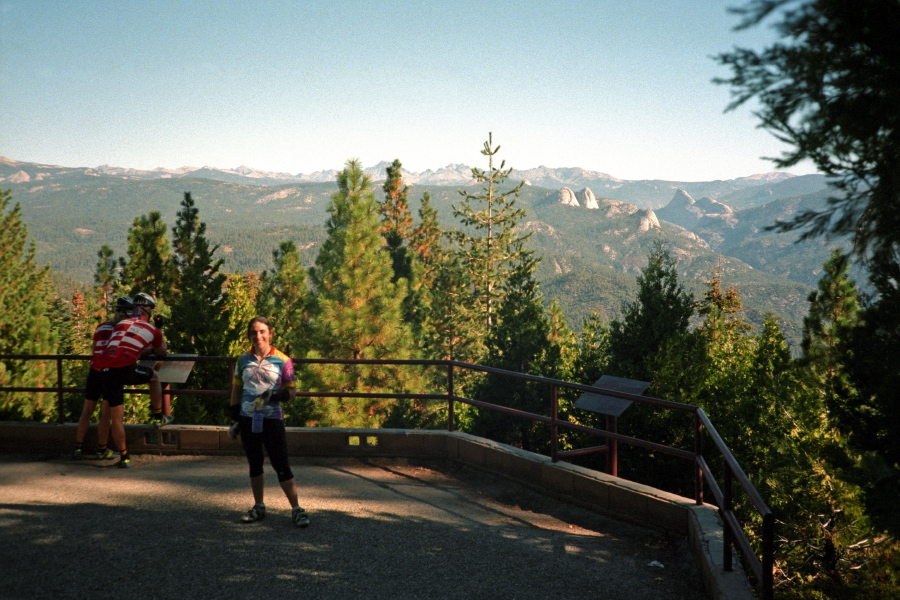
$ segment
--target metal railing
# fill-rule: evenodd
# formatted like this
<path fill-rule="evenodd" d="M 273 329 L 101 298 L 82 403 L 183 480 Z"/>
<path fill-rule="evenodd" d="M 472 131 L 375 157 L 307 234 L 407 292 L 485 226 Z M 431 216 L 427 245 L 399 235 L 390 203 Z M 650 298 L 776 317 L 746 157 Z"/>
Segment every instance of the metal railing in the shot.
<path fill-rule="evenodd" d="M 299 397 L 334 397 L 384 399 L 410 399 L 447 401 L 448 431 L 455 431 L 455 403 L 460 403 L 550 425 L 550 458 L 555 462 L 563 458 L 598 452 L 606 452 L 614 475 L 619 442 L 692 461 L 694 465 L 694 500 L 698 505 L 703 504 L 704 485 L 708 486 L 714 497 L 724 524 L 723 566 L 726 571 L 733 570 L 733 548 L 736 544 L 757 582 L 761 599 L 773 599 L 774 547 L 774 516 L 730 451 L 703 410 L 695 406 L 588 385 L 584 385 L 450 360 L 364 360 L 342 359 L 294 359 L 295 364 L 369 365 L 434 367 L 446 369 L 446 392 L 441 394 L 335 392 L 297 391 Z M 601 394 L 693 415 L 694 450 L 686 450 L 621 434 L 613 427 L 602 429 L 583 425 L 559 418 L 559 389 Z M 459 370 L 485 373 L 547 385 L 549 389 L 549 416 L 459 396 L 455 392 L 454 380 Z M 0 360 L 34 360 L 55 361 L 56 381 L 54 387 L 28 387 L 0 386 L 0 392 L 56 393 L 57 397 L 57 422 L 64 423 L 64 394 L 85 392 L 83 387 L 64 387 L 63 362 L 69 360 L 87 361 L 89 356 L 63 355 L 8 355 L 0 355 Z M 734 509 L 733 483 L 739 486 L 761 518 L 760 557 L 756 554 Z M 588 448 L 559 451 L 560 428 L 605 438 L 605 444 Z M 718 482 L 704 455 L 704 430 L 722 459 L 722 481 Z M 174 396 L 182 394 L 228 396 L 231 390 L 169 389 L 165 393 Z M 187 360 L 197 362 L 235 362 L 234 357 L 166 357 L 160 360 Z M 149 393 L 145 388 L 130 393 Z"/>

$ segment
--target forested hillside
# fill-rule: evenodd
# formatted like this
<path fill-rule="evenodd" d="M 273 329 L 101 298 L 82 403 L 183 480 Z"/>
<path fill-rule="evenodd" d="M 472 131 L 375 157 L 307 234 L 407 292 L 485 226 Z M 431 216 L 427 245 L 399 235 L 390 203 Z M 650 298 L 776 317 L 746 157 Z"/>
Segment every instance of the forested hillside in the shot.
<path fill-rule="evenodd" d="M 743 291 L 750 321 L 761 326 L 765 313 L 775 313 L 783 322 L 789 338 L 796 346 L 803 313 L 803 300 L 815 282 L 811 269 L 819 271 L 828 254 L 828 247 L 794 249 L 791 235 L 774 236 L 783 261 L 768 260 L 757 248 L 771 244 L 754 240 L 759 231 L 758 218 L 753 229 L 733 231 L 726 247 L 711 246 L 701 231 L 694 237 L 680 228 L 658 220 L 639 208 L 659 204 L 660 194 L 676 194 L 678 189 L 725 198 L 738 193 L 743 204 L 752 203 L 745 198 L 777 198 L 771 203 L 786 202 L 778 194 L 812 189 L 823 183 L 821 177 L 799 178 L 805 181 L 787 188 L 792 179 L 782 175 L 761 180 L 748 178 L 729 182 L 687 183 L 606 181 L 599 210 L 559 204 L 559 190 L 525 184 L 520 191 L 519 203 L 527 212 L 520 227 L 532 234 L 529 244 L 541 260 L 536 271 L 547 301 L 558 300 L 570 325 L 577 328 L 592 311 L 611 317 L 619 312 L 622 300 L 635 290 L 635 278 L 652 244 L 661 239 L 669 244 L 689 289 L 700 290 L 713 271 L 719 271 L 728 283 Z M 337 188 L 335 182 L 280 182 L 276 179 L 255 178 L 206 169 L 179 176 L 108 169 L 101 171 L 19 163 L 7 160 L 0 165 L 3 184 L 12 190 L 37 249 L 36 259 L 51 265 L 61 286 L 92 282 L 98 248 L 106 243 L 118 255 L 125 251 L 127 229 L 137 216 L 156 209 L 164 222 L 172 224 L 183 192 L 190 192 L 207 223 L 210 240 L 221 247 L 225 271 L 262 271 L 272 266 L 272 252 L 283 239 L 295 242 L 305 265 L 311 265 L 325 234 L 328 201 Z M 462 190 L 475 189 L 470 180 L 468 186 L 411 185 L 408 192 L 413 213 L 428 193 L 442 228 L 458 227 L 451 210 Z M 583 170 L 576 173 L 582 179 L 555 170 L 541 181 L 573 184 L 602 181 L 585 178 Z M 642 214 L 653 226 L 642 227 Z"/>

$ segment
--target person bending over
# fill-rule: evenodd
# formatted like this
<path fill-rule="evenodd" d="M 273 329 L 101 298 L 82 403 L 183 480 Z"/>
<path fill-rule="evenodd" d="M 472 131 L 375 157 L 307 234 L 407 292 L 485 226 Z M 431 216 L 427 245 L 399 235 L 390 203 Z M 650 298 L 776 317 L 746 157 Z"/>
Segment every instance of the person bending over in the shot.
<path fill-rule="evenodd" d="M 123 320 L 116 325 L 99 362 L 104 405 L 108 403 L 112 425 L 112 435 L 120 454 L 120 459 L 116 466 L 126 469 L 132 465 L 126 446 L 126 439 L 123 421 L 124 417 L 124 386 L 149 384 L 154 415 L 162 415 L 162 393 L 157 373 L 150 367 L 137 363 L 144 356 L 165 356 L 167 349 L 161 331 L 149 321 L 156 301 L 148 294 L 141 292 L 134 296 L 135 315 Z M 166 423 L 171 421 L 171 417 L 165 417 Z"/>
<path fill-rule="evenodd" d="M 92 346 L 92 356 L 89 366 L 89 370 L 85 385 L 86 389 L 83 410 L 78 422 L 76 437 L 76 446 L 72 457 L 77 460 L 83 458 L 83 442 L 89 428 L 91 420 L 96 408 L 97 401 L 101 399 L 102 394 L 101 381 L 101 372 L 96 364 L 101 357 L 116 325 L 124 319 L 132 316 L 133 302 L 130 297 L 123 296 L 117 299 L 113 318 L 97 326 L 93 335 Z M 98 423 L 98 446 L 96 458 L 102 460 L 111 459 L 119 457 L 119 453 L 107 448 L 110 426 L 109 406 L 104 402 L 101 406 L 100 419 Z"/>

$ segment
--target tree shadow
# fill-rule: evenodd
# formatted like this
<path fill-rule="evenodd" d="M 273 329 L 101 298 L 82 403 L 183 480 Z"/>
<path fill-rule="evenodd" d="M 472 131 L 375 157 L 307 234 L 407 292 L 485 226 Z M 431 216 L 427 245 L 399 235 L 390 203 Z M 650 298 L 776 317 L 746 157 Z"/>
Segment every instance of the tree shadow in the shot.
<path fill-rule="evenodd" d="M 0 598 L 223 598 L 294 598 L 300 595 L 317 598 L 515 598 L 703 598 L 703 586 L 686 542 L 555 501 L 506 480 L 448 464 L 393 464 L 387 461 L 299 461 L 295 467 L 303 505 L 311 512 L 311 527 L 296 529 L 273 478 L 267 480 L 268 515 L 264 521 L 248 525 L 237 522 L 250 497 L 245 464 L 240 460 L 220 460 L 207 457 L 144 458 L 130 471 L 102 469 L 69 461 L 31 463 L 9 474 L 6 461 L 0 461 L 0 477 L 12 492 L 0 506 Z M 647 566 L 654 559 L 666 567 Z"/>

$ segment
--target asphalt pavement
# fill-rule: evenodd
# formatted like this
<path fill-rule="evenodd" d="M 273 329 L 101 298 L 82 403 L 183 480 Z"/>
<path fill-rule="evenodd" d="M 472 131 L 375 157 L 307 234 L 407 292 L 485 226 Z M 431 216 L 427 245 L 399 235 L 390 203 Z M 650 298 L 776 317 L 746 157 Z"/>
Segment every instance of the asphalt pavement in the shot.
<path fill-rule="evenodd" d="M 574 598 L 694 600 L 705 597 L 701 575 L 685 539 L 614 519 L 547 497 L 501 477 L 445 461 L 323 459 L 291 459 L 302 503 L 312 518 L 309 528 L 300 529 L 291 524 L 289 507 L 267 462 L 266 467 L 266 520 L 244 525 L 238 519 L 252 505 L 246 461 L 239 457 L 135 455 L 132 469 L 111 469 L 108 462 L 0 454 L 0 600 L 85 599 L 89 600 L 306 598 L 325 599 L 561 599 Z"/>

